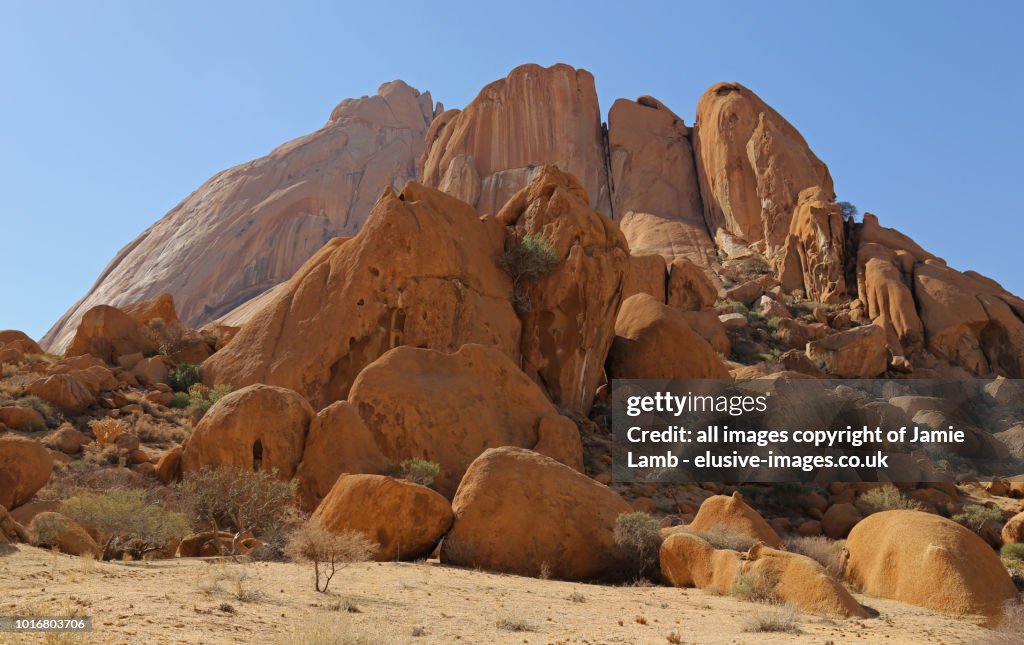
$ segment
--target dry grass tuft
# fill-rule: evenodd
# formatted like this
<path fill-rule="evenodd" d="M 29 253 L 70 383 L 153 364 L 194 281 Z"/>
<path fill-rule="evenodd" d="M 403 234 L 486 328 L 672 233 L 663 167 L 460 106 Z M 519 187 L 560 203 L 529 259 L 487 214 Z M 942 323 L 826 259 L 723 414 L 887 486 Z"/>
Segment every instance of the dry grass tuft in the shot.
<path fill-rule="evenodd" d="M 756 633 L 782 633 L 795 634 L 802 633 L 799 625 L 800 615 L 799 610 L 791 605 L 781 605 L 776 607 L 760 609 L 753 612 L 744 624 L 744 631 Z"/>

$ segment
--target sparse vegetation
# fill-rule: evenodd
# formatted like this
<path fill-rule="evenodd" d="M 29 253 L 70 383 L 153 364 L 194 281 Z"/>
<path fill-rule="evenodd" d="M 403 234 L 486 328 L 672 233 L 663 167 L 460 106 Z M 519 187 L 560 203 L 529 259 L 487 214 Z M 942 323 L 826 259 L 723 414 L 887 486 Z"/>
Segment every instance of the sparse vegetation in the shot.
<path fill-rule="evenodd" d="M 339 533 L 331 533 L 315 522 L 308 522 L 293 533 L 287 544 L 286 553 L 292 561 L 312 563 L 314 568 L 315 590 L 325 594 L 334 575 L 350 563 L 370 560 L 377 546 L 359 531 L 346 531 Z"/>
<path fill-rule="evenodd" d="M 780 580 L 780 575 L 777 570 L 770 568 L 760 568 L 758 569 L 747 569 L 739 571 L 733 579 L 729 595 L 751 602 L 774 603 L 779 601 L 775 590 Z"/>
<path fill-rule="evenodd" d="M 513 632 L 532 632 L 536 631 L 536 627 L 530 623 L 524 620 L 510 617 L 505 617 L 496 621 L 496 627 L 501 630 Z"/>
<path fill-rule="evenodd" d="M 137 489 L 115 489 L 99 492 L 82 492 L 67 500 L 61 506 L 61 512 L 82 525 L 95 531 L 103 550 L 103 559 L 109 559 L 117 553 L 129 553 L 135 557 L 140 557 L 151 551 L 165 549 L 169 540 L 185 535 L 188 530 L 187 519 L 180 513 L 171 511 L 146 499 L 144 491 Z"/>
<path fill-rule="evenodd" d="M 182 393 L 187 393 L 193 385 L 201 383 L 202 379 L 198 367 L 192 364 L 184 363 L 175 366 L 168 374 L 168 383 L 175 392 Z"/>
<path fill-rule="evenodd" d="M 118 419 L 107 417 L 93 420 L 88 423 L 90 429 L 93 433 L 98 444 L 104 445 L 113 444 L 126 430 L 124 422 Z"/>
<path fill-rule="evenodd" d="M 743 532 L 733 528 L 721 526 L 694 534 L 703 539 L 717 549 L 728 549 L 741 552 L 749 550 L 757 540 Z"/>
<path fill-rule="evenodd" d="M 257 602 L 264 598 L 263 586 L 258 585 L 253 575 L 240 566 L 219 564 L 214 566 L 209 574 L 200 581 L 201 590 L 209 594 L 221 594 L 226 595 L 240 602 L 247 603 Z"/>
<path fill-rule="evenodd" d="M 216 536 L 221 530 L 233 531 L 235 535 L 230 553 L 237 554 L 239 541 L 242 535 L 249 532 L 263 541 L 275 552 L 283 551 L 285 536 L 295 526 L 295 481 L 283 482 L 277 479 L 276 472 L 253 472 L 227 467 L 215 469 L 206 469 L 185 478 L 178 486 L 185 510 L 194 527 L 200 530 L 213 530 Z"/>
<path fill-rule="evenodd" d="M 802 537 L 789 537 L 785 542 L 785 548 L 789 551 L 807 556 L 813 559 L 823 566 L 833 577 L 840 577 L 842 566 L 841 557 L 843 541 L 832 540 L 824 536 Z"/>
<path fill-rule="evenodd" d="M 1000 554 L 1003 559 L 1020 561 L 1024 561 L 1024 544 L 1020 543 L 1009 543 L 1011 544 L 1006 544 L 1001 547 Z"/>
<path fill-rule="evenodd" d="M 437 477 L 440 471 L 440 466 L 436 463 L 425 459 L 417 458 L 412 458 L 404 461 L 400 464 L 400 468 L 403 478 L 418 484 L 429 487 Z"/>
<path fill-rule="evenodd" d="M 525 314 L 531 312 L 531 305 L 528 297 L 523 288 L 523 280 L 535 281 L 551 272 L 558 264 L 560 260 L 558 253 L 553 245 L 537 232 L 525 236 L 507 248 L 498 260 L 498 265 L 510 275 L 513 285 L 513 305 L 518 313 Z"/>
<path fill-rule="evenodd" d="M 982 530 L 989 521 L 1000 521 L 1003 517 L 1003 512 L 996 508 L 991 508 L 977 504 L 968 504 L 963 507 L 960 513 L 953 515 L 952 519 L 964 526 L 976 532 Z"/>
<path fill-rule="evenodd" d="M 657 520 L 646 512 L 638 511 L 620 514 L 617 518 L 614 533 L 614 539 L 618 545 L 627 549 L 636 557 L 638 568 L 638 578 L 643 576 L 646 571 L 655 564 L 662 539 L 659 531 L 660 526 Z"/>
<path fill-rule="evenodd" d="M 232 391 L 231 385 L 227 384 L 218 385 L 212 388 L 200 383 L 196 383 L 189 387 L 188 392 L 189 400 L 188 411 L 197 423 L 215 403 Z"/>
<path fill-rule="evenodd" d="M 800 612 L 791 605 L 781 605 L 770 609 L 760 609 L 753 612 L 744 624 L 744 631 L 755 633 L 784 633 L 795 634 L 802 633 L 799 626 Z"/>
<path fill-rule="evenodd" d="M 569 600 L 574 603 L 586 603 L 586 596 L 578 591 L 573 591 L 569 596 Z"/>
<path fill-rule="evenodd" d="M 858 209 L 855 205 L 848 201 L 841 201 L 837 203 L 844 220 L 849 221 L 855 221 L 859 213 Z"/>
<path fill-rule="evenodd" d="M 890 485 L 886 485 L 866 492 L 859 496 L 854 503 L 857 509 L 865 516 L 875 513 L 891 510 L 923 510 L 921 504 L 902 495 L 898 489 Z"/>

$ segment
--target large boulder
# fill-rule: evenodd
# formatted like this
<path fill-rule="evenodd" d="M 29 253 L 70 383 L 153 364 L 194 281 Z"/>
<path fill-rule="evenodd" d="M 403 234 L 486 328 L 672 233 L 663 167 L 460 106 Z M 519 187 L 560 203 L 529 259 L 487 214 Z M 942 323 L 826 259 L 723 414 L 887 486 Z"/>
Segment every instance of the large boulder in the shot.
<path fill-rule="evenodd" d="M 265 156 L 216 174 L 117 254 L 85 298 L 71 308 L 47 334 L 43 344 L 57 352 L 67 344 L 84 312 L 99 304 L 122 306 L 166 293 L 173 294 L 181 321 L 195 328 L 222 315 L 278 283 L 286 280 L 331 237 L 355 234 L 361 226 L 384 185 L 398 186 L 416 176 L 415 161 L 424 149 L 424 134 L 434 115 L 434 105 L 429 93 L 421 93 L 399 80 L 383 84 L 374 95 L 342 101 L 321 129 L 282 145 Z"/>
<path fill-rule="evenodd" d="M 593 76 L 589 72 L 558 64 L 545 68 L 533 63 L 514 68 L 505 78 L 489 83 L 464 109 L 444 111 L 431 125 L 426 135 L 427 147 L 417 165 L 424 184 L 441 189 L 485 213 L 493 214 L 515 193 L 528 184 L 536 165 L 555 164 L 579 179 L 594 209 L 608 216 L 611 211 L 601 119 Z"/>
<path fill-rule="evenodd" d="M 99 305 L 84 313 L 73 338 L 67 348 L 65 355 L 69 357 L 84 355 L 91 355 L 111 364 L 116 364 L 119 357 L 136 353 L 153 356 L 157 350 L 155 342 L 143 334 L 143 325 L 138 320 L 115 307 L 104 305 Z"/>
<path fill-rule="evenodd" d="M 87 384 L 72 374 L 66 373 L 58 373 L 32 382 L 26 390 L 28 394 L 36 396 L 66 412 L 75 413 L 83 412 L 92 406 L 96 401 L 96 395 Z"/>
<path fill-rule="evenodd" d="M 845 252 L 845 229 L 843 216 L 838 205 L 833 201 L 834 195 L 817 184 L 800 192 L 790 224 L 784 250 L 799 267 L 802 278 L 801 285 L 807 298 L 816 302 L 829 303 L 837 302 L 846 297 L 845 270 L 844 260 Z M 780 259 L 779 264 L 785 265 L 786 259 Z"/>
<path fill-rule="evenodd" d="M 761 544 L 755 544 L 749 551 L 740 568 L 744 575 L 772 582 L 769 592 L 778 602 L 793 605 L 808 613 L 846 618 L 854 617 L 865 618 L 869 616 L 868 611 L 856 601 L 841 583 L 830 575 L 821 564 L 804 555 L 771 548 Z"/>
<path fill-rule="evenodd" d="M 1020 543 L 1024 542 L 1024 511 L 1015 515 L 1005 523 L 1001 530 L 1001 540 L 1003 544 Z"/>
<path fill-rule="evenodd" d="M 55 548 L 64 553 L 77 556 L 91 556 L 96 559 L 100 559 L 103 555 L 102 550 L 86 530 L 79 524 L 70 518 L 60 513 L 52 512 L 41 512 L 34 517 L 27 528 L 32 545 L 48 548 Z"/>
<path fill-rule="evenodd" d="M 25 438 L 13 436 L 0 436 L 0 505 L 10 510 L 28 501 L 49 481 L 53 468 L 53 459 L 43 443 Z"/>
<path fill-rule="evenodd" d="M 418 484 L 381 475 L 361 474 L 346 474 L 337 478 L 330 490 L 311 518 L 330 532 L 359 531 L 378 545 L 373 558 L 378 561 L 401 560 L 415 560 L 429 555 L 452 525 L 453 513 L 448 500 L 436 492 Z"/>
<path fill-rule="evenodd" d="M 881 326 L 871 324 L 832 334 L 807 344 L 806 351 L 808 358 L 815 362 L 828 373 L 838 378 L 874 378 L 884 374 L 888 364 L 885 330 Z"/>
<path fill-rule="evenodd" d="M 619 99 L 613 104 L 608 114 L 608 143 L 611 184 L 613 188 L 612 211 L 616 220 L 620 222 L 633 251 L 662 255 L 669 263 L 676 257 L 687 257 L 701 266 L 708 266 L 715 248 L 705 225 L 699 186 L 690 139 L 690 130 L 679 117 L 654 97 L 643 96 L 634 101 Z"/>
<path fill-rule="evenodd" d="M 32 432 L 45 429 L 46 423 L 42 414 L 33 408 L 17 406 L 2 406 L 0 409 L 0 424 L 6 425 L 9 429 L 25 432 Z"/>
<path fill-rule="evenodd" d="M 688 527 L 690 531 L 698 533 L 726 530 L 735 531 L 753 540 L 760 541 L 772 547 L 779 547 L 783 541 L 767 521 L 744 501 L 741 494 L 735 491 L 731 496 L 715 495 L 704 500 L 693 520 Z"/>
<path fill-rule="evenodd" d="M 348 240 L 334 239 L 323 247 L 225 346 L 202 365 L 204 379 L 210 383 L 231 383 L 235 388 L 261 382 L 297 390 L 319 409 L 346 398 L 353 381 L 362 369 L 389 349 L 402 345 L 453 351 L 470 341 L 496 347 L 513 359 L 519 359 L 520 323 L 511 303 L 512 281 L 495 263 L 504 246 L 504 227 L 494 219 L 482 221 L 472 208 L 439 191 L 408 182 L 400 194 L 387 187 L 359 234 Z"/>
<path fill-rule="evenodd" d="M 924 337 L 923 325 L 917 311 L 913 294 L 905 276 L 897 266 L 896 252 L 878 243 L 862 243 L 858 246 L 857 259 L 858 296 L 866 304 L 868 317 L 873 320 L 883 316 L 892 326 L 903 348 L 908 351 L 920 348 Z"/>
<path fill-rule="evenodd" d="M 770 255 L 783 248 L 800 192 L 808 187 L 819 186 L 829 202 L 835 193 L 827 167 L 814 154 L 798 131 L 750 90 L 736 83 L 719 83 L 706 90 L 698 102 L 695 147 L 706 221 L 712 230 L 722 228 L 750 243 L 764 240 Z"/>
<path fill-rule="evenodd" d="M 305 442 L 302 461 L 296 473 L 300 502 L 307 511 L 312 511 L 329 492 L 341 473 L 361 473 L 380 474 L 393 464 L 379 449 L 372 434 L 364 423 L 355 406 L 346 401 L 338 401 L 317 413 L 318 421 L 310 430 Z"/>
<path fill-rule="evenodd" d="M 683 313 L 656 300 L 650 295 L 641 293 L 632 296 L 623 303 L 615 324 L 615 338 L 608 356 L 607 369 L 609 378 L 656 379 L 730 379 L 728 371 L 707 340 L 691 329 Z"/>
<path fill-rule="evenodd" d="M 0 544 L 23 543 L 29 543 L 30 537 L 24 526 L 12 518 L 8 513 L 4 505 L 0 504 Z"/>
<path fill-rule="evenodd" d="M 978 614 L 993 618 L 998 616 L 1006 603 L 1017 598 L 1017 593 L 1007 571 L 991 548 L 975 533 L 953 521 L 933 514 L 910 510 L 893 510 L 873 514 L 858 523 L 850 533 L 844 548 L 846 577 L 864 593 L 909 603 L 951 615 Z"/>
<path fill-rule="evenodd" d="M 718 290 L 702 269 L 686 258 L 675 258 L 669 268 L 669 277 L 666 302 L 670 306 L 687 310 L 700 310 L 712 307 L 718 299 Z"/>
<path fill-rule="evenodd" d="M 43 349 L 35 341 L 22 331 L 16 330 L 0 330 L 0 349 L 15 349 L 24 354 L 43 354 Z"/>
<path fill-rule="evenodd" d="M 362 371 L 353 386 L 349 401 L 359 413 L 385 457 L 396 463 L 412 458 L 423 458 L 440 464 L 440 473 L 433 486 L 447 496 L 453 495 L 469 464 L 488 448 L 512 446 L 542 450 L 547 446 L 557 448 L 548 454 L 577 470 L 582 470 L 582 447 L 576 426 L 569 418 L 561 416 L 539 387 L 499 350 L 470 344 L 451 354 L 406 346 L 393 349 Z"/>
<path fill-rule="evenodd" d="M 622 287 L 629 259 L 628 246 L 615 223 L 590 208 L 585 191 L 574 177 L 550 165 L 537 169 L 529 185 L 513 196 L 497 215 L 499 221 L 514 228 L 516 240 L 538 234 L 552 245 L 560 261 L 555 269 L 527 287 L 528 307 L 522 314 L 522 369 L 545 387 L 555 404 L 584 415 L 589 412 L 596 389 L 602 377 L 602 367 L 614 334 L 615 317 L 622 299 Z"/>
<path fill-rule="evenodd" d="M 184 444 L 181 459 L 181 472 L 186 475 L 207 468 L 229 467 L 249 471 L 277 472 L 279 479 L 288 480 L 292 478 L 302 458 L 306 437 L 317 421 L 316 414 L 306 400 L 296 392 L 283 388 L 264 385 L 252 385 L 226 395 L 208 410 Z"/>
<path fill-rule="evenodd" d="M 543 571 L 555 578 L 569 580 L 593 580 L 617 575 L 614 529 L 619 514 L 631 512 L 631 506 L 611 489 L 552 459 L 521 448 L 503 447 L 487 450 L 470 466 L 453 500 L 454 524 L 441 546 L 441 562 L 527 576 L 539 576 Z"/>
<path fill-rule="evenodd" d="M 739 568 L 741 557 L 739 552 L 727 549 L 716 549 L 707 541 L 698 535 L 683 531 L 678 531 L 667 535 L 660 546 L 659 561 L 662 574 L 675 587 L 713 588 L 720 593 L 727 593 Z"/>

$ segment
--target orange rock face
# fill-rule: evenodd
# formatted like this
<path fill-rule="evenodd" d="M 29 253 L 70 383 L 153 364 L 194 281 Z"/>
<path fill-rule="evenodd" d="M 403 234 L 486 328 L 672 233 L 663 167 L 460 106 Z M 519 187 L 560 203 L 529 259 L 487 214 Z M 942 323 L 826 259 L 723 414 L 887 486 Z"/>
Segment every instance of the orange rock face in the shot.
<path fill-rule="evenodd" d="M 487 450 L 469 467 L 453 501 L 455 521 L 441 548 L 441 562 L 525 576 L 539 576 L 544 568 L 554 578 L 568 580 L 589 580 L 601 578 L 611 573 L 615 545 L 613 533 L 617 516 L 632 510 L 628 503 L 609 488 L 551 459 L 520 448 L 503 447 Z"/>
<path fill-rule="evenodd" d="M 91 355 L 113 364 L 122 356 L 138 353 L 149 355 L 156 353 L 156 345 L 150 339 L 143 335 L 141 323 L 134 317 L 112 306 L 100 305 L 85 313 L 65 353 L 69 357 L 85 355 Z"/>
<path fill-rule="evenodd" d="M 0 330 L 0 349 L 14 349 L 22 353 L 30 353 L 39 354 L 43 353 L 43 349 L 33 340 L 23 332 L 16 330 Z"/>
<path fill-rule="evenodd" d="M 576 424 L 561 415 L 539 387 L 502 353 L 494 349 L 470 344 L 451 354 L 410 347 L 400 347 L 389 352 L 362 371 L 352 389 L 349 401 L 359 412 L 384 455 L 394 463 L 415 457 L 427 459 L 440 464 L 440 473 L 432 486 L 448 497 L 453 495 L 469 464 L 488 448 L 503 446 L 534 448 L 548 435 L 546 443 L 557 450 L 550 457 L 562 460 L 574 469 L 582 470 L 582 448 Z"/>
<path fill-rule="evenodd" d="M 376 561 L 412 560 L 428 556 L 452 524 L 453 512 L 447 499 L 429 488 L 407 481 L 379 475 L 359 474 L 347 474 L 339 477 L 311 518 L 327 530 L 334 532 L 359 531 L 379 546 L 374 555 Z"/>
<path fill-rule="evenodd" d="M 845 241 L 844 221 L 838 205 L 832 201 L 834 195 L 828 193 L 819 186 L 814 186 L 801 192 L 790 224 L 787 248 L 795 248 L 802 277 L 802 285 L 807 298 L 815 302 L 830 303 L 838 302 L 847 296 L 844 269 Z"/>
<path fill-rule="evenodd" d="M 798 131 L 750 90 L 736 83 L 719 83 L 708 89 L 698 101 L 695 145 L 706 219 L 711 229 L 722 228 L 750 243 L 764 240 L 769 254 L 783 247 L 800 191 L 819 185 L 830 202 L 835 193 L 827 167 L 814 154 Z"/>
<path fill-rule="evenodd" d="M 202 365 L 207 382 L 228 383 L 238 387 L 260 382 L 295 389 L 319 408 L 346 397 L 355 378 L 362 369 L 391 348 L 404 345 L 453 351 L 470 341 L 496 347 L 518 361 L 521 324 L 511 304 L 511 280 L 495 263 L 504 246 L 504 228 L 494 218 L 483 222 L 472 208 L 441 192 L 409 182 L 400 194 L 387 188 L 359 234 L 347 241 L 334 240 L 317 253 L 253 319 L 222 349 Z"/>
<path fill-rule="evenodd" d="M 30 500 L 49 480 L 52 472 L 53 462 L 49 453 L 42 443 L 21 437 L 9 436 L 1 436 L 0 441 L 0 505 L 10 510 Z"/>
<path fill-rule="evenodd" d="M 556 164 L 579 179 L 593 208 L 603 214 L 611 215 L 611 208 L 600 114 L 593 76 L 588 72 L 560 64 L 547 68 L 531 64 L 517 67 L 506 77 L 484 87 L 473 101 L 462 110 L 449 110 L 434 120 L 426 135 L 427 147 L 419 163 L 420 176 L 426 185 L 438 188 L 477 208 L 480 212 L 494 214 L 510 198 L 529 183 L 534 167 L 543 164 Z"/>
<path fill-rule="evenodd" d="M 415 176 L 415 161 L 424 149 L 424 134 L 434 115 L 432 99 L 399 81 L 383 84 L 375 96 L 341 102 L 322 129 L 278 147 L 267 156 L 218 173 L 124 249 L 110 263 L 88 294 L 65 314 L 44 338 L 43 345 L 58 352 L 68 344 L 83 314 L 99 304 L 119 306 L 167 293 L 174 295 L 182 321 L 194 327 L 214 319 L 290 276 L 330 238 L 357 232 L 384 186 L 397 186 Z"/>
<path fill-rule="evenodd" d="M 538 234 L 553 246 L 560 260 L 552 272 L 541 278 L 527 290 L 530 306 L 522 316 L 522 369 L 543 385 L 556 404 L 582 414 L 589 412 L 602 372 L 602 367 L 614 334 L 615 317 L 621 301 L 622 287 L 629 260 L 629 249 L 616 224 L 589 207 L 584 190 L 574 177 L 549 165 L 537 170 L 529 186 L 517 193 L 498 213 L 497 220 L 513 228 L 517 240 Z"/>
<path fill-rule="evenodd" d="M 706 267 L 714 253 L 714 246 L 705 223 L 699 185 L 690 138 L 690 130 L 679 117 L 656 99 L 645 95 L 634 101 L 619 99 L 613 104 L 608 116 L 608 138 L 610 171 L 613 189 L 613 214 L 621 222 L 633 252 L 662 254 L 669 262 L 679 255 Z"/>
<path fill-rule="evenodd" d="M 317 418 L 309 404 L 298 393 L 283 388 L 261 385 L 253 385 L 228 394 L 210 408 L 184 444 L 181 459 L 181 472 L 186 475 L 197 472 L 205 467 L 229 467 L 251 471 L 271 472 L 275 469 L 282 480 L 291 480 L 302 458 L 306 437 Z"/>
<path fill-rule="evenodd" d="M 724 528 L 735 530 L 753 539 L 758 540 L 771 547 L 781 546 L 781 539 L 771 526 L 752 508 L 745 502 L 739 493 L 735 493 L 731 496 L 719 495 L 710 497 L 704 501 L 689 528 L 693 531 L 700 532 Z"/>

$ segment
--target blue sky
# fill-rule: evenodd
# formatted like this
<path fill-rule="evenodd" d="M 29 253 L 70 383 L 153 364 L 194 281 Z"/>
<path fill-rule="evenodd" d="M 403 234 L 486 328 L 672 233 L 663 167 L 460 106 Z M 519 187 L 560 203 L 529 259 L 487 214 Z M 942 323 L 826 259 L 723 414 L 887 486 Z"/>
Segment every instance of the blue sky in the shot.
<path fill-rule="evenodd" d="M 737 81 L 749 86 L 792 122 L 832 171 L 839 197 L 880 216 L 883 224 L 899 228 L 957 268 L 978 270 L 1024 295 L 1020 185 L 1024 144 L 1024 51 L 1019 32 L 1024 14 L 1021 3 L 905 2 L 529 2 L 323 2 L 0 2 L 0 259 L 6 267 L 0 298 L 0 328 L 19 328 L 38 338 L 88 288 L 115 253 L 215 172 L 266 153 L 280 143 L 318 128 L 341 99 L 371 93 L 384 81 L 400 78 L 453 108 L 467 104 L 481 87 L 519 64 L 564 62 L 593 71 L 605 114 L 615 98 L 652 94 L 692 123 L 698 96 L 715 81 Z"/>

